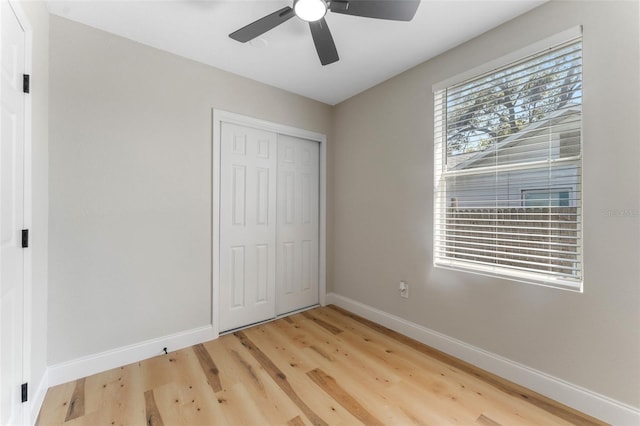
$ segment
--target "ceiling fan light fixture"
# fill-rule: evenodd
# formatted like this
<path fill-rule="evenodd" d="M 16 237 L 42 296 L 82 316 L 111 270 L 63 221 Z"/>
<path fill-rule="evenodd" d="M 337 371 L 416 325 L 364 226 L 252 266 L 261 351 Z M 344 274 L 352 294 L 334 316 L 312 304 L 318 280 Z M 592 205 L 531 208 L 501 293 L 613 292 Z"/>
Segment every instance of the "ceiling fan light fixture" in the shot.
<path fill-rule="evenodd" d="M 326 13 L 328 8 L 327 4 L 325 0 L 296 0 L 294 7 L 294 11 L 296 15 L 301 19 L 310 22 L 314 22 L 319 20 L 323 18 Z"/>

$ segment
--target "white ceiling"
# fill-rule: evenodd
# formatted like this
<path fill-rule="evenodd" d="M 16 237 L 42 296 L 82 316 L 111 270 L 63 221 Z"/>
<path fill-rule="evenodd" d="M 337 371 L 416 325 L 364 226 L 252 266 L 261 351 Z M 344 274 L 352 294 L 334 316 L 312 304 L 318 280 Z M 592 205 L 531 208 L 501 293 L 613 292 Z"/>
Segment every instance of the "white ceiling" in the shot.
<path fill-rule="evenodd" d="M 320 65 L 307 24 L 295 17 L 250 43 L 242 44 L 228 38 L 229 33 L 280 8 L 292 5 L 292 0 L 138 0 L 124 1 L 84 0 L 68 1 L 48 0 L 51 13 L 160 49 L 332 105 L 342 101 L 511 19 L 545 2 L 545 0 L 422 0 L 415 17 L 411 22 L 395 22 L 328 13 L 326 18 L 338 50 L 340 61 L 327 66 Z"/>

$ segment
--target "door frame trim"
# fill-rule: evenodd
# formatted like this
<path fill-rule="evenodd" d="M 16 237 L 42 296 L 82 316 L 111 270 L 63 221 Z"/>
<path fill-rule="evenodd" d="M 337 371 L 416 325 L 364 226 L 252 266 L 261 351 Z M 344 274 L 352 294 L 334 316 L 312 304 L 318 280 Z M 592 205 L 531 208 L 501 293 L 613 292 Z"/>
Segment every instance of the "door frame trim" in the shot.
<path fill-rule="evenodd" d="M 240 125 L 284 135 L 310 140 L 320 144 L 319 209 L 319 289 L 319 304 L 323 306 L 326 304 L 326 172 L 327 166 L 326 135 L 298 128 L 272 122 L 214 108 L 212 112 L 213 121 L 212 138 L 212 256 L 211 272 L 212 276 L 211 323 L 216 339 L 219 335 L 219 304 L 220 276 L 218 267 L 220 258 L 220 213 L 221 127 L 223 122 Z"/>

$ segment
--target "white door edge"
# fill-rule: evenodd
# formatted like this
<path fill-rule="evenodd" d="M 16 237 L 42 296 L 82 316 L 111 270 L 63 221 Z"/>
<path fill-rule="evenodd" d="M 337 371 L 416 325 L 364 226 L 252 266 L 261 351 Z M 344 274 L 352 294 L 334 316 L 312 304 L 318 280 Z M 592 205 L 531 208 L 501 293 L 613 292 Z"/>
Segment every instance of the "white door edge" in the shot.
<path fill-rule="evenodd" d="M 26 419 L 32 412 L 30 407 L 34 400 L 35 383 L 33 383 L 31 376 L 31 353 L 32 319 L 32 244 L 33 237 L 32 226 L 32 95 L 25 96 L 24 125 L 24 174 L 23 183 L 24 187 L 23 204 L 23 229 L 30 229 L 29 247 L 24 249 L 24 285 L 23 340 L 23 381 L 29 384 L 28 400 L 25 405 L 23 414 L 27 422 L 35 422 L 36 419 Z M 19 1 L 9 0 L 16 16 L 25 33 L 25 74 L 32 75 L 32 43 L 33 33 L 31 25 Z"/>
<path fill-rule="evenodd" d="M 211 324 L 216 338 L 220 335 L 219 320 L 219 307 L 220 277 L 218 268 L 220 256 L 220 211 L 221 127 L 223 122 L 240 125 L 314 141 L 320 144 L 320 187 L 319 220 L 319 305 L 324 306 L 326 302 L 326 167 L 327 160 L 326 155 L 326 135 L 298 128 L 251 117 L 214 108 L 212 112 L 213 123 L 212 160 L 212 289 L 211 312 Z"/>
<path fill-rule="evenodd" d="M 35 387 L 31 377 L 32 295 L 32 233 L 29 235 L 29 248 L 24 249 L 23 260 L 23 306 L 23 351 L 22 355 L 23 381 L 29 384 L 30 390 L 27 403 L 23 404 L 21 416 L 22 414 L 24 424 L 34 424 L 36 419 L 31 417 L 31 405 L 34 400 L 33 391 Z M 24 115 L 23 188 L 23 229 L 32 229 L 32 223 L 32 94 L 24 98 Z M 25 74 L 32 75 L 33 29 L 21 5 L 21 1 L 13 0 L 7 0 L 24 32 L 25 39 L 24 66 Z"/>

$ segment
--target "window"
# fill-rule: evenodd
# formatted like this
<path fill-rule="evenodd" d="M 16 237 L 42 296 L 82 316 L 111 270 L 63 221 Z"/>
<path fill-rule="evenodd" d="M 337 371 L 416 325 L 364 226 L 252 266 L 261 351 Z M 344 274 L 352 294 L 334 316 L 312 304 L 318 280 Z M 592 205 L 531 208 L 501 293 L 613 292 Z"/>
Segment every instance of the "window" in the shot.
<path fill-rule="evenodd" d="M 582 43 L 580 31 L 573 31 L 570 37 L 564 33 L 562 42 L 533 47 L 517 61 L 504 60 L 501 66 L 490 65 L 490 72 L 478 72 L 434 86 L 435 112 L 434 264 L 438 266 L 579 291 L 582 287 L 581 224 L 582 163 L 581 158 L 582 84 Z"/>

